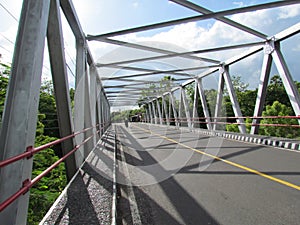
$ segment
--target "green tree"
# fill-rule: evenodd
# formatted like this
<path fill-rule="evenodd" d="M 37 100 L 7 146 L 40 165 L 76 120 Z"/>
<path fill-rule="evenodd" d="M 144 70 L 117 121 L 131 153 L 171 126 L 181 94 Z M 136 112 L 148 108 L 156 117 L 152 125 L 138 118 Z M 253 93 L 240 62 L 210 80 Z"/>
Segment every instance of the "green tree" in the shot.
<path fill-rule="evenodd" d="M 270 80 L 270 82 L 268 86 L 267 91 L 266 101 L 265 105 L 271 105 L 276 101 L 277 101 L 285 105 L 290 108 L 292 108 L 289 98 L 282 81 L 279 75 L 274 75 Z M 298 89 L 298 92 L 300 92 L 300 82 L 296 81 L 294 81 L 295 84 Z M 292 115 L 294 115 L 294 112 L 292 112 Z"/>
<path fill-rule="evenodd" d="M 295 138 L 300 136 L 300 132 L 299 128 L 288 127 L 272 126 L 263 126 L 263 124 L 282 124 L 293 125 L 291 124 L 297 125 L 298 123 L 299 122 L 295 119 L 279 118 L 266 118 L 262 120 L 261 121 L 262 126 L 260 128 L 259 133 L 263 135 L 265 135 L 279 137 Z M 266 106 L 266 110 L 264 111 L 263 112 L 263 116 L 289 116 L 293 115 L 293 112 L 291 108 L 279 102 L 280 101 L 276 101 L 270 106 Z"/>
<path fill-rule="evenodd" d="M 175 79 L 170 76 L 165 76 L 157 83 L 159 84 L 152 82 L 154 83 L 150 83 L 142 92 L 141 97 L 138 102 L 139 102 L 139 106 L 141 106 L 143 102 L 148 100 L 150 96 L 157 96 L 161 95 L 166 92 L 170 91 L 174 85 L 174 81 Z"/>
<path fill-rule="evenodd" d="M 30 191 L 29 211 L 28 212 L 27 224 L 32 225 L 38 224 L 66 185 L 66 179 L 64 163 L 62 163 L 56 168 L 38 182 Z M 39 146 L 55 140 L 56 138 L 45 135 L 45 128 L 51 126 L 58 126 L 49 123 L 47 115 L 49 112 L 56 115 L 56 109 L 54 100 L 51 89 L 50 82 L 46 82 L 46 86 L 42 85 L 41 89 L 39 110 L 36 133 L 35 146 Z M 32 173 L 32 178 L 35 177 L 59 159 L 54 150 L 49 148 L 34 155 Z M 10 66 L 4 64 L 0 64 L 0 112 L 2 116 L 10 72 Z M 46 126 L 43 122 L 47 124 Z"/>
<path fill-rule="evenodd" d="M 56 110 L 56 104 L 54 94 L 53 85 L 52 81 L 46 81 L 45 80 L 41 86 L 40 93 L 39 107 L 39 111 L 41 114 L 45 114 L 45 116 L 42 120 L 41 122 L 45 125 L 44 135 L 58 138 L 60 137 L 59 132 L 58 126 L 58 122 Z"/>
<path fill-rule="evenodd" d="M 2 116 L 4 108 L 6 94 L 9 78 L 10 70 L 10 66 L 2 63 L 0 63 L 0 123 L 2 120 Z"/>
<path fill-rule="evenodd" d="M 168 92 L 173 88 L 175 84 L 175 80 L 173 77 L 169 76 L 164 76 L 158 83 L 156 82 L 150 83 L 147 88 L 145 88 L 142 92 L 141 97 L 138 102 L 139 106 L 143 108 L 143 112 L 147 111 L 143 105 L 143 103 L 147 102 L 152 97 L 160 96 L 166 92 Z M 170 113 L 171 117 L 171 125 L 175 125 L 173 112 L 172 109 Z M 168 97 L 165 99 L 166 103 L 167 107 L 168 107 L 170 101 Z M 161 107 L 162 113 L 162 117 L 165 118 L 167 117 Z M 159 99 L 159 102 L 162 107 L 162 99 Z M 154 106 L 157 111 L 157 108 L 156 103 Z"/>
<path fill-rule="evenodd" d="M 61 163 L 58 167 L 53 170 L 47 175 L 40 180 L 30 191 L 30 197 L 28 214 L 27 223 L 31 225 L 39 224 L 39 223 L 50 208 L 56 199 L 62 191 L 66 185 L 66 179 L 64 163 Z M 34 155 L 33 161 L 33 165 L 32 178 L 36 177 L 59 159 L 55 153 L 53 149 L 49 148 L 38 153 Z M 56 138 L 42 135 L 36 136 L 36 147 L 50 142 L 56 140 Z"/>

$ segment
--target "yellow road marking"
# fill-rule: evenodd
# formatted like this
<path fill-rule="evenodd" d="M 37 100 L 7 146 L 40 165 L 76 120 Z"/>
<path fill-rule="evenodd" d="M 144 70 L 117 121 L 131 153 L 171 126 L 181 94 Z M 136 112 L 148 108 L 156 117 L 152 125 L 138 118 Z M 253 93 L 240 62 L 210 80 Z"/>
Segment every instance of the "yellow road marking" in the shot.
<path fill-rule="evenodd" d="M 146 132 L 162 138 L 169 141 L 177 144 L 181 146 L 196 152 L 202 154 L 223 162 L 230 165 L 241 169 L 260 176 L 265 178 L 276 182 L 295 189 L 300 191 L 300 186 L 296 185 L 286 181 L 274 177 L 250 168 L 234 162 L 227 160 L 211 154 L 205 152 L 191 147 L 181 143 L 175 140 L 159 134 L 155 133 L 151 131 L 135 125 L 131 125 Z"/>

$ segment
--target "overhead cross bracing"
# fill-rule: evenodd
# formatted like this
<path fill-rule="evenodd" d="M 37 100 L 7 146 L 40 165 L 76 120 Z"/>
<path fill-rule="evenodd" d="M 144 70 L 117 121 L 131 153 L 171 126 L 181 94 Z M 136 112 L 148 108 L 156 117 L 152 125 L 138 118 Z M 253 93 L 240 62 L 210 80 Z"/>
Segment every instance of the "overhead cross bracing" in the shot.
<path fill-rule="evenodd" d="M 262 32 L 244 24 L 235 21 L 228 17 L 236 14 L 254 12 L 252 11 L 263 10 L 296 4 L 300 1 L 277 1 L 214 12 L 204 7 L 188 1 L 182 0 L 170 0 L 174 3 L 199 13 L 200 15 L 151 24 L 98 35 L 87 35 L 86 39 L 89 41 L 98 41 L 112 45 L 117 46 L 127 52 L 123 58 L 119 56 L 110 60 L 103 59 L 95 64 L 102 75 L 102 79 L 106 93 L 129 93 L 139 97 L 139 101 L 146 102 L 155 99 L 171 91 L 178 90 L 180 86 L 185 86 L 195 82 L 195 80 L 209 75 L 219 71 L 226 66 L 231 65 L 257 53 L 265 49 L 268 42 L 272 40 L 280 41 L 293 35 L 299 32 L 299 28 L 297 24 L 275 35 Z M 180 49 L 176 49 L 177 46 L 165 46 L 158 44 L 144 42 L 132 42 L 121 38 L 125 35 L 138 33 L 186 23 L 203 21 L 213 19 L 223 23 L 230 27 L 245 33 L 250 38 L 241 43 L 235 43 L 232 41 L 227 45 L 216 46 L 209 48 L 196 49 L 192 50 Z M 159 81 L 165 76 L 171 76 L 174 80 L 175 85 L 169 86 L 169 90 L 158 91 L 150 98 L 143 99 L 143 89 L 149 88 L 150 84 L 157 84 L 155 89 L 159 89 Z M 157 62 L 167 64 L 175 64 L 175 67 L 166 69 L 162 69 L 155 65 Z M 222 58 L 222 53 L 225 52 L 232 52 L 233 57 L 229 58 Z M 115 94 L 113 98 L 108 97 L 109 101 L 117 102 L 118 98 Z M 184 61 L 185 67 L 173 62 Z M 136 105 L 139 102 L 131 99 L 130 104 Z M 126 105 L 123 100 L 118 105 Z M 155 68 L 149 68 L 153 63 Z M 201 40 L 204 42 L 209 40 Z M 109 70 L 113 72 L 105 72 Z M 131 88 L 135 85 L 135 89 Z"/>

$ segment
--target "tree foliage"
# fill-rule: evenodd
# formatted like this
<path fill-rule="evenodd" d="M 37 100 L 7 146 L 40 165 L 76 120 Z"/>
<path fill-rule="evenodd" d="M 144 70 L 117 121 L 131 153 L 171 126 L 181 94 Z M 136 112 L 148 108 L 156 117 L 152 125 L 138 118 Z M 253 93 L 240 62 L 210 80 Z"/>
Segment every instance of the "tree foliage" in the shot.
<path fill-rule="evenodd" d="M 286 92 L 282 81 L 279 75 L 274 75 L 270 80 L 270 82 L 267 88 L 267 94 L 265 104 L 262 116 L 295 116 L 291 106 L 290 101 Z M 257 90 L 248 89 L 249 85 L 243 82 L 240 76 L 232 76 L 232 82 L 240 107 L 243 116 L 248 117 L 254 116 L 253 115 L 256 102 Z M 295 125 L 299 123 L 296 119 L 280 118 L 270 118 L 261 120 L 262 126 L 260 126 L 259 134 L 280 137 L 295 138 L 300 136 L 299 128 L 295 128 L 283 126 L 263 126 L 263 124 L 286 124 Z M 226 89 L 224 91 L 221 114 L 227 117 L 235 117 L 232 106 L 231 100 Z M 217 90 L 213 89 L 205 90 L 205 95 L 207 102 L 209 111 L 211 116 L 214 116 L 217 97 Z M 239 132 L 238 125 L 236 125 L 236 119 L 232 118 L 227 120 L 226 130 L 232 132 Z M 250 132 L 252 120 L 251 118 L 246 118 L 245 120 L 247 132 Z M 194 99 L 194 89 L 188 88 L 187 92 L 192 100 Z M 203 115 L 202 108 L 199 99 L 198 110 L 198 115 Z M 295 85 L 300 89 L 300 83 L 295 81 Z"/>
<path fill-rule="evenodd" d="M 0 64 L 0 113 L 1 119 L 0 121 L 2 121 L 2 116 L 4 108 L 6 93 L 7 88 L 8 84 L 10 69 L 9 65 L 8 65 L 1 63 Z"/>
<path fill-rule="evenodd" d="M 30 191 L 30 197 L 28 214 L 27 223 L 30 224 L 39 224 L 39 223 L 66 185 L 66 181 L 65 168 L 62 162 L 58 167 L 53 170 L 46 176 L 41 179 Z M 49 148 L 35 155 L 34 154 L 33 165 L 32 178 L 36 177 L 51 165 L 56 162 L 59 158 L 55 153 L 53 149 Z M 56 140 L 56 138 L 42 135 L 38 135 L 36 139 L 36 147 L 50 142 Z"/>
<path fill-rule="evenodd" d="M 66 184 L 66 179 L 64 163 L 62 163 L 43 178 L 30 190 L 30 197 L 28 213 L 27 224 L 32 225 L 38 224 L 42 219 L 60 193 L 61 193 Z M 54 141 L 58 136 L 56 110 L 56 106 L 51 82 L 46 82 L 41 86 L 39 109 L 36 133 L 35 146 L 39 146 Z M 32 173 L 32 179 L 38 175 L 59 159 L 57 152 L 53 149 L 49 148 L 34 155 Z M 1 117 L 3 112 L 8 83 L 10 71 L 10 65 L 1 64 L 0 73 L 0 109 Z M 55 127 L 55 130 L 48 129 Z"/>
<path fill-rule="evenodd" d="M 122 122 L 127 119 L 128 120 L 130 121 L 130 118 L 137 115 L 144 115 L 145 113 L 145 109 L 142 107 L 138 108 L 140 109 L 125 110 L 116 112 L 112 112 L 112 122 Z"/>
<path fill-rule="evenodd" d="M 272 126 L 263 126 L 263 124 L 280 124 L 293 125 L 291 124 L 297 125 L 298 123 L 299 122 L 295 119 L 277 118 L 264 118 L 261 122 L 262 125 L 260 130 L 260 134 L 264 135 L 280 137 L 294 138 L 300 136 L 300 132 L 299 128 L 288 127 Z M 266 109 L 263 113 L 263 116 L 286 116 L 293 115 L 293 110 L 289 107 L 284 104 L 283 104 L 278 101 L 274 101 L 272 105 L 268 105 L 267 104 Z"/>

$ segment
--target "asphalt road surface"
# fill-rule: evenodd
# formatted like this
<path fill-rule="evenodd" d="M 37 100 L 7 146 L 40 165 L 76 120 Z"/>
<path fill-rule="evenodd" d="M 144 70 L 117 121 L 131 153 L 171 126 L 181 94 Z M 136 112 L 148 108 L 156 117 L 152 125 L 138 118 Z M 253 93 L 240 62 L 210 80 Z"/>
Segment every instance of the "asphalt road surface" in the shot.
<path fill-rule="evenodd" d="M 145 124 L 131 123 L 128 128 L 120 124 L 116 125 L 117 134 L 121 144 L 118 156 L 119 162 L 119 170 L 118 181 L 120 189 L 118 212 L 118 223 L 127 224 L 155 224 L 164 225 L 189 224 L 260 225 L 300 225 L 300 152 L 286 150 L 260 145 L 228 140 L 222 138 L 206 136 L 190 132 L 177 130 L 173 128 L 162 127 Z"/>

